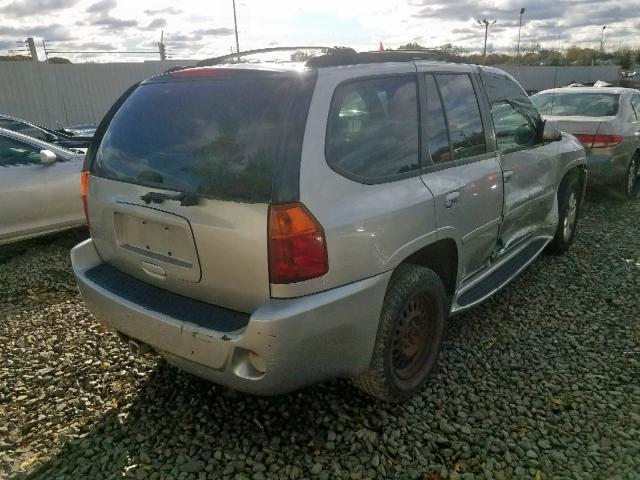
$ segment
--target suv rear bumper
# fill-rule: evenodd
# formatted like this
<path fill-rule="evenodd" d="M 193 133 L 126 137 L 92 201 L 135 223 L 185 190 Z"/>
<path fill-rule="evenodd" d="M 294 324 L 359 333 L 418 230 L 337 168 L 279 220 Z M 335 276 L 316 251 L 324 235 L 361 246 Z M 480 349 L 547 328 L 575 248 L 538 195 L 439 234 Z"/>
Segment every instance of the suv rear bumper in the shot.
<path fill-rule="evenodd" d="M 88 307 L 97 319 L 129 337 L 149 345 L 173 364 L 191 373 L 237 390 L 255 394 L 270 395 L 283 393 L 330 378 L 356 375 L 368 367 L 374 346 L 382 303 L 391 271 L 364 280 L 308 296 L 290 299 L 272 299 L 252 313 L 245 327 L 231 332 L 218 331 L 187 321 L 182 321 L 149 307 L 133 303 L 89 279 L 86 272 L 102 263 L 91 238 L 73 248 L 71 254 L 74 272 L 79 288 Z"/>

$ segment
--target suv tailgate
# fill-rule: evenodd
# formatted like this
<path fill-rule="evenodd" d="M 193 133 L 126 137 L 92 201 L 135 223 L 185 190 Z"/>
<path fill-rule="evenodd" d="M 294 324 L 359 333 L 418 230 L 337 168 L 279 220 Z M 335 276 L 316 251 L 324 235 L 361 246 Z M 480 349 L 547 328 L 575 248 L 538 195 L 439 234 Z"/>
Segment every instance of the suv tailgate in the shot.
<path fill-rule="evenodd" d="M 273 201 L 291 201 L 287 198 L 274 198 L 275 184 L 284 175 L 297 181 L 295 168 L 290 168 L 299 159 L 307 113 L 315 78 L 300 72 L 272 72 L 216 68 L 185 70 L 150 79 L 136 88 L 114 114 L 102 138 L 97 138 L 98 147 L 88 155 L 89 173 L 87 203 L 92 235 L 97 251 L 103 260 L 119 270 L 163 289 L 226 308 L 250 313 L 270 298 L 267 237 L 268 206 Z M 187 194 L 189 202 L 174 199 Z M 289 190 L 297 194 L 297 186 Z"/>
<path fill-rule="evenodd" d="M 89 181 L 88 202 L 92 236 L 97 250 L 105 262 L 138 279 L 173 292 L 209 303 L 248 313 L 254 310 L 269 298 L 267 243 L 267 217 L 268 205 L 204 199 L 198 206 L 182 207 L 177 201 L 165 201 L 161 204 L 147 205 L 139 198 L 149 192 L 149 188 L 91 176 Z"/>

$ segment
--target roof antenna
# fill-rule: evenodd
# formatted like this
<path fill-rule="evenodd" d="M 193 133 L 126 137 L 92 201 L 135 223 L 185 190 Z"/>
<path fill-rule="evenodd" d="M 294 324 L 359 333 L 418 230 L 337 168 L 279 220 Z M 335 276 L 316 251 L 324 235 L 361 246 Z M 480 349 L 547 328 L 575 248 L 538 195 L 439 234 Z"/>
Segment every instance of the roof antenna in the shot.
<path fill-rule="evenodd" d="M 558 67 L 558 65 L 555 66 L 554 79 L 551 106 L 550 115 L 553 115 L 553 111 L 555 96 L 556 93 L 555 90 L 557 87 Z M 558 33 L 558 45 L 559 47 L 561 33 Z"/>
<path fill-rule="evenodd" d="M 233 5 L 234 25 L 235 32 L 236 48 L 236 54 L 240 54 L 239 42 L 238 35 L 237 16 L 236 15 L 236 5 L 235 0 L 233 0 Z M 237 60 L 239 63 L 240 59 L 240 56 L 238 56 Z"/>

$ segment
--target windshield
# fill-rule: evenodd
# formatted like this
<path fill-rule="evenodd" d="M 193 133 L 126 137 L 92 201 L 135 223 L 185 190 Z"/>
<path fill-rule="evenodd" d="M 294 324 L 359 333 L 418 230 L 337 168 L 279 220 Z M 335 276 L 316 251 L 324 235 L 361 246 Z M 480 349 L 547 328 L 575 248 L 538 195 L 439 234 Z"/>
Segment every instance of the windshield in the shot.
<path fill-rule="evenodd" d="M 619 98 L 619 94 L 603 93 L 573 93 L 557 92 L 555 93 L 548 93 L 538 94 L 531 97 L 532 101 L 542 115 L 565 116 L 584 116 L 591 117 L 614 116 L 618 113 Z"/>
<path fill-rule="evenodd" d="M 143 84 L 136 89 L 116 113 L 99 147 L 92 168 L 94 174 L 107 178 L 162 189 L 193 193 L 213 198 L 257 202 L 270 200 L 274 166 L 287 151 L 293 135 L 300 145 L 304 129 L 294 124 L 290 114 L 295 89 L 300 82 L 293 74 L 279 77 L 244 78 L 160 82 Z"/>

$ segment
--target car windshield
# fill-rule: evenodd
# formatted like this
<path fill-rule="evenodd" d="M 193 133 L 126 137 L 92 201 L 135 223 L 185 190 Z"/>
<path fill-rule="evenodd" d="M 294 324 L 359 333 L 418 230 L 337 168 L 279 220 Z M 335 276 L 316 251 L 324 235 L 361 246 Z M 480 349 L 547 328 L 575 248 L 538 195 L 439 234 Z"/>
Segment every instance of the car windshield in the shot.
<path fill-rule="evenodd" d="M 532 96 L 531 100 L 542 115 L 565 116 L 584 116 L 591 117 L 614 116 L 618 113 L 619 99 L 619 94 L 590 92 L 573 92 L 569 93 L 565 92 L 552 92 L 539 94 Z"/>
<path fill-rule="evenodd" d="M 115 115 L 98 149 L 92 168 L 94 174 L 107 178 L 156 188 L 197 194 L 213 198 L 246 201 L 269 201 L 274 167 L 286 150 L 292 135 L 301 136 L 300 129 L 291 125 L 291 109 L 294 90 L 300 82 L 294 75 L 281 75 L 276 78 L 242 78 L 159 82 L 143 84 L 132 93 Z"/>

